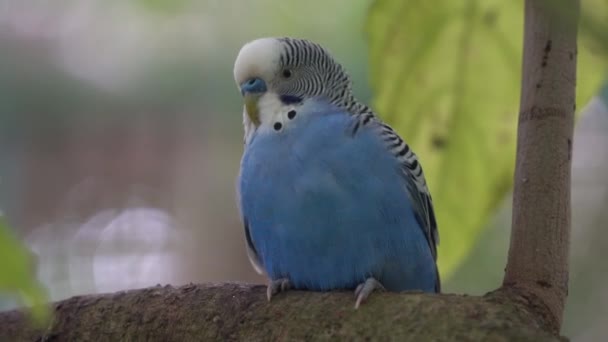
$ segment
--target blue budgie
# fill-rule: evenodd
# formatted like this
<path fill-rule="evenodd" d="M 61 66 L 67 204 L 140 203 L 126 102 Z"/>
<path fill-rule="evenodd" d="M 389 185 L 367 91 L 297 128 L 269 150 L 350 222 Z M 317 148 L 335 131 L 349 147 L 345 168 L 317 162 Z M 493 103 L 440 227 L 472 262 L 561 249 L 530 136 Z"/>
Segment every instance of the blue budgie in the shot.
<path fill-rule="evenodd" d="M 404 141 L 366 106 L 353 97 L 351 79 L 340 64 L 321 46 L 308 40 L 288 38 L 262 38 L 243 45 L 234 65 L 234 78 L 244 98 L 245 145 L 238 182 L 238 202 L 244 225 L 248 255 L 255 269 L 269 277 L 267 298 L 292 288 L 320 291 L 339 289 L 355 289 L 356 308 L 375 290 L 440 292 L 440 281 L 436 265 L 436 249 L 438 234 L 431 197 L 420 165 L 416 156 Z"/>

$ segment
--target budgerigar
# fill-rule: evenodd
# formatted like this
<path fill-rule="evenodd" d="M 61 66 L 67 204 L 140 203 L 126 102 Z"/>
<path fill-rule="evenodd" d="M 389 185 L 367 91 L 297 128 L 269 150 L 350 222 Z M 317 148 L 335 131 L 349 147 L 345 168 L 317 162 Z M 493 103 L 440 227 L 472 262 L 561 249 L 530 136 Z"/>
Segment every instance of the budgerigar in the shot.
<path fill-rule="evenodd" d="M 322 291 L 337 289 L 355 289 L 355 308 L 375 290 L 440 292 L 440 281 L 436 265 L 436 249 L 438 234 L 431 197 L 418 158 L 403 140 L 365 105 L 355 99 L 350 78 L 342 66 L 321 46 L 308 40 L 289 38 L 262 38 L 248 43 L 240 50 L 234 66 L 234 76 L 245 102 L 243 117 L 245 133 L 245 144 L 238 183 L 238 202 L 243 221 L 249 258 L 257 271 L 266 274 L 270 279 L 267 291 L 268 301 L 275 294 L 292 288 Z"/>

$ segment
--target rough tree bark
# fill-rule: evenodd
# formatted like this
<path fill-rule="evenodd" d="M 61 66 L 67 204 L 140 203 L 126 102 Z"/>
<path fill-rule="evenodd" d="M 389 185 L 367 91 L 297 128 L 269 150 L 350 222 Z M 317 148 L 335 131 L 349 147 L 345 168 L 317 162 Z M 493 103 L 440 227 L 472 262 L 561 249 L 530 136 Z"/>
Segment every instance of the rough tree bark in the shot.
<path fill-rule="evenodd" d="M 318 293 L 293 291 L 278 295 L 269 304 L 265 298 L 265 287 L 233 284 L 215 285 L 190 285 L 178 288 L 160 287 L 109 294 L 76 297 L 53 304 L 55 317 L 50 325 L 42 330 L 31 327 L 26 316 L 19 310 L 0 313 L 0 341 L 131 341 L 148 340 L 171 341 L 208 340 L 364 340 L 499 340 L 534 341 L 557 340 L 567 291 L 570 214 L 570 174 L 576 68 L 576 41 L 579 0 L 526 0 L 523 75 L 515 183 L 512 237 L 504 282 L 501 288 L 482 297 L 451 295 L 375 293 L 361 309 L 354 310 L 352 293 Z M 555 10 L 554 3 L 562 3 L 560 10 Z"/>
<path fill-rule="evenodd" d="M 538 297 L 547 308 L 554 325 L 558 330 L 561 324 L 568 287 L 568 266 L 571 214 L 570 210 L 571 160 L 575 99 L 577 36 L 579 0 L 525 0 L 525 25 L 521 99 L 518 131 L 517 158 L 514 183 L 511 241 L 503 286 L 515 287 L 524 292 Z"/>
<path fill-rule="evenodd" d="M 21 311 L 0 312 L 0 341 L 248 341 L 285 341 L 318 340 L 439 341 L 443 340 L 504 341 L 559 341 L 560 339 L 547 330 L 546 322 L 539 320 L 528 301 L 506 292 L 495 292 L 482 297 L 448 295 L 377 293 L 358 310 L 354 310 L 354 298 L 352 292 L 319 293 L 294 291 L 278 295 L 269 304 L 266 299 L 265 286 L 231 284 L 189 285 L 178 288 L 166 286 L 102 295 L 92 295 L 76 297 L 54 304 L 55 318 L 49 327 L 39 330 L 33 329 Z"/>

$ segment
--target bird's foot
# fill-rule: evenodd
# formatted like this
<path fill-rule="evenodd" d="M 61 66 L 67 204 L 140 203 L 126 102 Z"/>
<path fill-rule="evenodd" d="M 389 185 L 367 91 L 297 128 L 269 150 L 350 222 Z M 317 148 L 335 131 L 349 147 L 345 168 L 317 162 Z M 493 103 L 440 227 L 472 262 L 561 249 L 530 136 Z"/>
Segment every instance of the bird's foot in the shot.
<path fill-rule="evenodd" d="M 280 292 L 284 292 L 292 288 L 291 283 L 289 279 L 285 278 L 281 278 L 279 279 L 273 280 L 272 279 L 267 288 L 267 297 L 268 301 L 270 301 L 273 295 L 277 294 Z"/>
<path fill-rule="evenodd" d="M 368 278 L 362 283 L 358 285 L 355 291 L 356 302 L 355 305 L 355 309 L 358 309 L 361 303 L 367 299 L 374 290 L 385 291 L 384 286 L 373 277 Z"/>

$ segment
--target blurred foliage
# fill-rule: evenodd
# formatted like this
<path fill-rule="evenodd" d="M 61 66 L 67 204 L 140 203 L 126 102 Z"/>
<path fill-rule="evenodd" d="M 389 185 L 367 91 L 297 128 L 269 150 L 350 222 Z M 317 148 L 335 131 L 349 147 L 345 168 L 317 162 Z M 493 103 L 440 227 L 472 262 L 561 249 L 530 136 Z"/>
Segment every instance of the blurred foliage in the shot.
<path fill-rule="evenodd" d="M 2 216 L 0 216 L 0 292 L 17 293 L 19 294 L 23 303 L 27 306 L 31 306 L 34 322 L 41 326 L 45 324 L 50 318 L 50 311 L 46 304 L 47 300 L 46 292 L 34 277 L 35 263 L 31 255 L 27 250 L 11 233 Z"/>
<path fill-rule="evenodd" d="M 582 2 L 580 26 L 580 30 L 582 34 L 582 41 L 587 44 L 592 51 L 596 51 L 603 54 L 604 56 L 608 55 L 608 0 L 583 0 Z"/>
<path fill-rule="evenodd" d="M 183 8 L 190 0 L 137 0 L 138 3 L 143 7 L 154 12 L 167 13 L 167 12 L 172 13 L 176 12 Z"/>
<path fill-rule="evenodd" d="M 523 2 L 495 0 L 453 2 L 445 0 L 440 2 L 377 0 L 370 9 L 367 26 L 370 47 L 371 81 L 375 96 L 375 107 L 379 114 L 398 131 L 420 156 L 435 205 L 441 240 L 439 248 L 439 267 L 444 277 L 448 277 L 464 259 L 477 241 L 481 230 L 511 187 L 514 164 L 519 93 L 523 27 Z M 606 70 L 606 63 L 597 56 L 593 56 L 584 44 L 579 47 L 579 62 L 577 103 L 585 105 L 596 90 Z"/>

